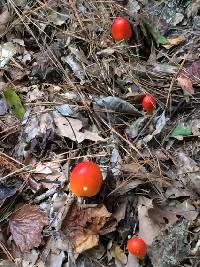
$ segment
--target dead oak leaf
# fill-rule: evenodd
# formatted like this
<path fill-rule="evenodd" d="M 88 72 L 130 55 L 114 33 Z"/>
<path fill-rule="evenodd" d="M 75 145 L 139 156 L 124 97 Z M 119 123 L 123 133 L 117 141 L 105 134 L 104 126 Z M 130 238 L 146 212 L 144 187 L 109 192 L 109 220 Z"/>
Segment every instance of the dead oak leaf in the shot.
<path fill-rule="evenodd" d="M 105 141 L 103 138 L 98 135 L 98 133 L 86 130 L 82 130 L 83 126 L 83 122 L 78 119 L 70 118 L 71 117 L 66 118 L 61 115 L 57 112 L 54 112 L 53 114 L 56 127 L 56 131 L 58 135 L 66 137 L 72 140 L 72 141 L 76 141 L 79 143 L 83 142 L 85 139 L 90 140 L 95 142 L 100 141 Z"/>
<path fill-rule="evenodd" d="M 98 245 L 99 235 L 102 234 L 108 233 L 115 230 L 116 220 L 113 220 L 112 215 L 106 208 L 104 205 L 97 205 L 93 207 L 84 208 L 77 204 L 73 204 L 75 205 L 71 207 L 71 213 L 66 216 L 64 220 L 61 228 L 65 235 L 71 242 L 77 253 L 80 253 L 94 247 Z M 104 230 L 105 227 L 105 232 Z"/>
<path fill-rule="evenodd" d="M 16 244 L 20 248 L 21 252 L 25 252 L 30 250 L 31 249 L 40 245 L 42 237 L 41 233 L 44 226 L 49 224 L 48 223 L 48 218 L 47 214 L 43 211 L 36 205 L 32 205 L 28 204 L 23 206 L 19 209 L 14 212 L 9 219 L 9 226 L 13 239 Z"/>

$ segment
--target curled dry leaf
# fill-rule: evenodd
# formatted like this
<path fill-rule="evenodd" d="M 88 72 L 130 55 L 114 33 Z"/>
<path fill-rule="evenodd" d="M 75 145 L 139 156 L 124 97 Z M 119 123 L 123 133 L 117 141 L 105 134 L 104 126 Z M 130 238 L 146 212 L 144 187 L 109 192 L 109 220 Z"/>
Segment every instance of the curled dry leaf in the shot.
<path fill-rule="evenodd" d="M 28 251 L 34 247 L 36 247 L 40 245 L 42 237 L 41 233 L 44 226 L 49 224 L 48 223 L 48 215 L 37 206 L 28 204 L 23 206 L 19 209 L 14 212 L 9 219 L 9 226 L 13 239 L 16 244 L 20 248 L 21 252 L 25 252 Z"/>
<path fill-rule="evenodd" d="M 104 205 L 98 205 L 94 207 L 88 208 L 84 208 L 76 204 L 71 208 L 71 213 L 66 216 L 64 220 L 61 228 L 66 236 L 71 242 L 77 253 L 80 253 L 94 247 L 98 245 L 99 239 L 99 234 L 103 234 L 111 232 L 115 230 L 116 220 L 112 220 L 112 214 L 108 211 Z"/>

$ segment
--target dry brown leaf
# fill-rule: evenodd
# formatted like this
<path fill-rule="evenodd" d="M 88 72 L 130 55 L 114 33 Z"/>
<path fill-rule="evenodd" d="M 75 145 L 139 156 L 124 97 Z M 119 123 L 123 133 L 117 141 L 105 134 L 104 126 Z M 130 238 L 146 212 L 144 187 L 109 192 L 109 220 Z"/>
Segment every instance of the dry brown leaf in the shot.
<path fill-rule="evenodd" d="M 10 231 L 14 240 L 16 244 L 20 248 L 21 252 L 25 252 L 31 249 L 40 245 L 42 237 L 41 233 L 44 226 L 49 224 L 48 223 L 48 215 L 37 206 L 28 204 L 23 206 L 19 209 L 14 212 L 9 219 L 9 225 Z"/>
<path fill-rule="evenodd" d="M 164 48 L 169 49 L 176 45 L 177 45 L 185 41 L 186 39 L 185 35 L 181 35 L 176 37 L 170 38 L 167 39 L 169 43 L 170 44 L 166 44 L 162 46 L 164 47 L 166 47 Z"/>
<path fill-rule="evenodd" d="M 193 94 L 194 92 L 193 84 L 191 80 L 187 77 L 185 77 L 182 73 L 177 79 L 179 84 L 183 90 L 184 91 L 189 92 L 187 93 Z"/>
<path fill-rule="evenodd" d="M 76 141 L 79 143 L 80 143 L 86 139 L 96 142 L 97 141 L 105 141 L 103 138 L 98 135 L 98 133 L 93 132 L 86 130 L 82 132 L 81 131 L 83 125 L 81 121 L 77 119 L 71 118 L 70 117 L 66 118 L 61 115 L 57 112 L 52 113 L 54 117 L 54 121 L 57 128 L 56 130 L 58 135 L 66 137 L 74 141 Z"/>
<path fill-rule="evenodd" d="M 200 60 L 198 60 L 194 62 L 184 70 L 180 73 L 179 77 L 177 78 L 178 82 L 184 91 L 185 91 L 190 94 L 192 94 L 194 93 L 193 82 L 195 82 L 199 83 L 200 81 Z"/>
<path fill-rule="evenodd" d="M 104 234 L 104 226 L 106 229 L 106 233 L 110 232 L 114 230 L 116 225 L 116 220 L 114 221 L 112 220 L 111 213 L 107 211 L 106 207 L 103 205 L 98 205 L 94 207 L 88 208 L 84 208 L 76 204 L 71 208 L 71 213 L 67 214 L 64 220 L 61 228 L 66 236 L 70 239 L 77 253 L 80 253 L 93 247 L 98 245 L 99 238 L 99 234 Z M 108 229 L 109 222 L 112 222 Z"/>
<path fill-rule="evenodd" d="M 122 264 L 125 265 L 127 262 L 127 257 L 123 250 L 121 249 L 119 245 L 115 244 L 114 243 L 111 249 L 111 253 L 112 257 L 113 257 Z"/>

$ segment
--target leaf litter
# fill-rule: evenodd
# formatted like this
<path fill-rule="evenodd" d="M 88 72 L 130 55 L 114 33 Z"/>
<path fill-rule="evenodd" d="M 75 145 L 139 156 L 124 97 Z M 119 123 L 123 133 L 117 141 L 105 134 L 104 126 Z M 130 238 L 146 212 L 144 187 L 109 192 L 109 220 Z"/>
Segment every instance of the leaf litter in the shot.
<path fill-rule="evenodd" d="M 200 186 L 199 169 L 199 134 L 200 130 L 199 115 L 199 42 L 198 19 L 199 1 L 150 1 L 84 1 L 34 1 L 3 1 L 0 5 L 0 68 L 0 186 L 1 212 L 0 221 L 2 254 L 0 265 L 7 266 L 19 263 L 23 266 L 58 267 L 96 266 L 139 267 L 198 266 L 199 262 L 199 190 Z M 69 181 L 71 171 L 80 161 L 90 160 L 99 164 L 103 174 L 103 183 L 100 191 L 96 196 L 89 198 L 77 198 L 72 194 Z M 111 35 L 111 28 L 114 17 L 124 17 L 129 20 L 133 28 L 133 38 L 128 41 L 115 42 Z M 143 238 L 148 246 L 147 255 L 143 261 L 127 251 L 127 240 L 135 235 Z M 156 108 L 150 113 L 143 110 L 141 103 L 146 94 L 155 96 L 157 103 Z"/>

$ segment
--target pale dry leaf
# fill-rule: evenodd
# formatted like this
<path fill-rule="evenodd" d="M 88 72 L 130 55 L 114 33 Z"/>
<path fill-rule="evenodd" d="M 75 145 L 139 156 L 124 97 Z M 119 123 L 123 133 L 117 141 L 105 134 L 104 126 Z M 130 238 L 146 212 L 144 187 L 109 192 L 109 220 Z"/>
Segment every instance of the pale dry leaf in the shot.
<path fill-rule="evenodd" d="M 16 244 L 20 248 L 21 252 L 25 252 L 30 250 L 31 249 L 40 245 L 42 238 L 42 230 L 44 226 L 48 225 L 48 215 L 37 206 L 28 204 L 23 206 L 12 214 L 9 219 L 9 225 L 10 231 L 14 240 Z"/>
<path fill-rule="evenodd" d="M 176 45 L 178 45 L 186 40 L 186 36 L 184 35 L 180 35 L 180 36 L 169 38 L 167 39 L 169 43 L 170 44 L 163 45 L 163 47 L 166 47 L 164 48 L 169 49 Z"/>
<path fill-rule="evenodd" d="M 192 94 L 194 93 L 193 83 L 192 82 L 189 78 L 184 76 L 185 75 L 180 75 L 177 79 L 179 84 L 183 90 L 184 91 L 189 93 Z"/>
<path fill-rule="evenodd" d="M 71 213 L 67 214 L 62 224 L 61 228 L 66 236 L 71 242 L 76 252 L 80 253 L 86 250 L 90 249 L 98 244 L 99 238 L 99 234 L 104 234 L 104 226 L 110 222 L 109 229 L 107 225 L 105 233 L 113 231 L 116 225 L 116 221 L 111 221 L 111 213 L 109 213 L 104 205 L 98 205 L 94 207 L 88 208 L 83 208 L 76 203 L 71 209 Z"/>
<path fill-rule="evenodd" d="M 125 267 L 140 267 L 139 260 L 136 256 L 129 252 L 128 257 L 127 263 Z"/>
<path fill-rule="evenodd" d="M 97 246 L 99 242 L 99 236 L 94 234 L 90 235 L 92 234 L 84 234 L 80 235 L 76 235 L 78 236 L 73 240 L 73 244 L 77 253 L 81 253 L 86 250 L 88 250 L 92 248 Z"/>
<path fill-rule="evenodd" d="M 127 257 L 123 250 L 121 249 L 119 245 L 115 244 L 114 243 L 111 249 L 111 253 L 112 257 L 113 257 L 117 260 L 122 264 L 125 265 L 127 262 Z"/>
<path fill-rule="evenodd" d="M 191 17 L 197 15 L 198 12 L 200 8 L 200 0 L 193 0 L 191 5 L 188 6 L 187 11 L 187 15 L 189 19 Z"/>
<path fill-rule="evenodd" d="M 153 242 L 155 237 L 159 234 L 160 228 L 160 227 L 153 222 L 149 217 L 148 213 L 149 209 L 153 208 L 152 200 L 144 197 L 140 197 L 139 200 L 138 211 L 139 229 L 139 236 L 145 240 L 146 244 L 150 246 Z"/>
<path fill-rule="evenodd" d="M 178 154 L 178 166 L 177 173 L 179 177 L 179 178 L 185 186 L 191 189 L 195 192 L 200 193 L 200 169 L 198 165 L 193 159 L 189 157 L 182 151 L 181 150 Z"/>
<path fill-rule="evenodd" d="M 124 220 L 126 212 L 127 206 L 127 201 L 128 200 L 124 199 L 120 202 L 122 203 L 119 203 L 113 213 L 113 215 L 117 220 L 117 222 L 120 222 L 123 218 Z"/>
<path fill-rule="evenodd" d="M 76 141 L 79 143 L 80 143 L 86 139 L 89 140 L 96 142 L 99 141 L 105 141 L 103 138 L 98 135 L 98 133 L 93 132 L 86 130 L 82 132 L 81 131 L 83 124 L 80 120 L 68 117 L 69 118 L 66 118 L 61 115 L 57 112 L 53 112 L 54 120 L 55 124 L 57 128 L 56 129 L 58 135 L 66 137 L 72 140 L 72 141 Z"/>
<path fill-rule="evenodd" d="M 1 11 L 0 18 L 0 24 L 6 24 L 8 21 L 10 16 L 9 13 L 8 9 L 5 9 L 5 11 L 4 9 L 2 13 Z"/>
<path fill-rule="evenodd" d="M 34 176 L 35 180 L 44 180 L 42 183 L 44 187 L 50 189 L 50 188 L 59 186 L 59 184 L 64 182 L 66 179 L 62 171 L 61 170 L 60 164 L 56 162 L 52 162 L 51 161 L 43 163 L 39 162 L 35 167 L 34 173 L 37 174 Z M 45 181 L 46 179 L 46 183 Z"/>
<path fill-rule="evenodd" d="M 19 49 L 17 45 L 15 45 L 11 42 L 6 42 L 8 43 L 5 43 L 1 45 L 0 46 L 0 67 L 3 68 L 9 61 L 13 56 L 19 52 Z"/>
<path fill-rule="evenodd" d="M 182 71 L 177 79 L 179 84 L 181 85 L 182 89 L 186 91 L 187 93 L 192 94 L 194 93 L 193 83 L 195 82 L 199 83 L 200 81 L 200 60 L 196 60 L 198 61 L 195 61 L 190 65 Z"/>
<path fill-rule="evenodd" d="M 113 148 L 111 157 L 110 161 L 111 165 L 111 171 L 114 177 L 115 176 L 119 176 L 122 172 L 122 163 L 123 161 L 120 154 L 118 149 L 117 148 Z"/>
<path fill-rule="evenodd" d="M 185 200 L 185 201 L 181 203 L 176 205 L 176 206 L 171 208 L 170 206 L 168 209 L 168 210 L 173 212 L 177 214 L 177 215 L 181 215 L 182 216 L 189 221 L 194 221 L 197 217 L 199 213 L 198 212 L 193 205 L 192 205 L 190 200 Z"/>

